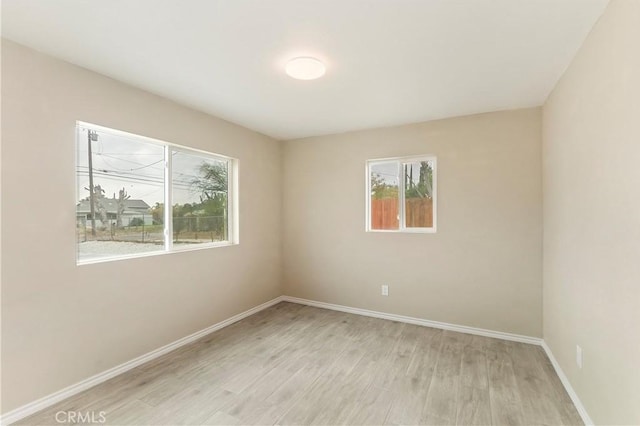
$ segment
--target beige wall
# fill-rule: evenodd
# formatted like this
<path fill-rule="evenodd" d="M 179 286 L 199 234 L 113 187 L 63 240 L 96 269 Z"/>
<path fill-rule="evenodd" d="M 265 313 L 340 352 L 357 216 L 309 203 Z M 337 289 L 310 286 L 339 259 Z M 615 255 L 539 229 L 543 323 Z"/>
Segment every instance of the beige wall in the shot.
<path fill-rule="evenodd" d="M 9 42 L 2 42 L 2 341 L 2 409 L 3 413 L 185 336 L 280 295 L 281 291 L 281 198 L 281 156 L 279 143 L 269 138 Z M 75 120 L 81 120 L 235 157 L 240 160 L 240 245 L 235 246 L 76 267 L 74 230 L 75 226 Z"/>
<path fill-rule="evenodd" d="M 597 424 L 640 424 L 640 0 L 614 0 L 608 7 L 544 106 L 543 130 L 544 152 L 544 337 L 590 415 Z M 575 361 L 576 345 L 581 345 L 584 352 L 584 367 L 579 371 Z"/>
<path fill-rule="evenodd" d="M 469 326 L 539 337 L 542 333 L 541 276 L 542 249 L 541 168 L 541 117 L 539 108 L 477 115 L 432 122 L 289 141 L 284 144 L 284 221 L 285 295 Z M 366 159 L 434 153 L 438 159 L 438 232 L 433 234 L 365 233 L 365 163 Z M 390 284 L 390 296 L 380 297 L 381 284 Z"/>

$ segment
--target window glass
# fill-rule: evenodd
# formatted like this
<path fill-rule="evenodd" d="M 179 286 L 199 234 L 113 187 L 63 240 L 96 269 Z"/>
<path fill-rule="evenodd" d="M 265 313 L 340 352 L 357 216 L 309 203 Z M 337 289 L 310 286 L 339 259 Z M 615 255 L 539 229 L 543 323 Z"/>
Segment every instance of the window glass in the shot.
<path fill-rule="evenodd" d="M 405 219 L 405 226 L 408 228 L 431 228 L 433 225 L 433 161 L 414 161 L 403 163 L 405 203 L 404 215 Z"/>
<path fill-rule="evenodd" d="M 172 156 L 173 243 L 176 248 L 180 245 L 196 244 L 207 242 L 227 241 L 228 234 L 228 162 L 223 160 L 215 159 L 198 154 L 173 151 Z"/>
<path fill-rule="evenodd" d="M 398 176 L 399 164 L 398 162 L 373 163 L 370 168 L 370 185 L 371 193 L 370 195 L 371 229 L 382 230 L 397 230 L 399 227 L 399 180 Z"/>
<path fill-rule="evenodd" d="M 155 207 L 164 203 L 164 147 L 104 131 L 98 131 L 87 128 L 79 128 L 77 148 L 77 183 L 76 230 L 78 260 L 83 260 L 159 251 L 164 250 L 164 235 L 161 215 L 157 217 Z"/>

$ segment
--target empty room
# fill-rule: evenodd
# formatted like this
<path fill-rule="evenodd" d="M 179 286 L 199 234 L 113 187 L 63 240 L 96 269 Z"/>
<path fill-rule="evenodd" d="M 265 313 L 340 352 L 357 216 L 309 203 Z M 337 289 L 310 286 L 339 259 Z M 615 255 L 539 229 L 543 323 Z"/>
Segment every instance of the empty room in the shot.
<path fill-rule="evenodd" d="M 1 425 L 640 425 L 640 0 L 1 0 L 1 253 Z"/>

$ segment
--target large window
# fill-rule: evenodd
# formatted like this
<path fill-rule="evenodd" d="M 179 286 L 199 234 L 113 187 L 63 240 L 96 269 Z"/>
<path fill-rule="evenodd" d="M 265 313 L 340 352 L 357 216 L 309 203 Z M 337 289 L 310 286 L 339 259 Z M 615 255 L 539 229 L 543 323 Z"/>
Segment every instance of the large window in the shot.
<path fill-rule="evenodd" d="M 195 150 L 107 128 L 79 122 L 77 126 L 77 155 L 76 164 L 77 186 L 76 218 L 77 260 L 79 264 L 188 249 L 227 245 L 237 242 L 237 225 L 235 205 L 235 175 L 237 160 L 227 157 Z"/>
<path fill-rule="evenodd" d="M 427 156 L 371 160 L 367 162 L 367 231 L 406 232 L 435 232 L 436 228 L 436 158 Z"/>

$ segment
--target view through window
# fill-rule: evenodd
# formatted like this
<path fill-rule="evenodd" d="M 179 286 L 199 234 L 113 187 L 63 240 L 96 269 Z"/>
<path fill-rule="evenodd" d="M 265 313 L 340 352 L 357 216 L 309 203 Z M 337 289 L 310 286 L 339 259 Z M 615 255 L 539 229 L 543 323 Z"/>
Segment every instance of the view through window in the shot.
<path fill-rule="evenodd" d="M 170 251 L 230 242 L 231 208 L 230 180 L 233 176 L 233 159 L 176 146 L 110 129 L 79 123 L 77 129 L 77 159 L 76 163 L 77 185 L 76 223 L 77 257 L 79 263 L 103 259 L 130 257 L 135 255 Z M 165 205 L 172 205 L 171 209 L 165 212 Z"/>
<path fill-rule="evenodd" d="M 200 155 L 177 151 L 172 151 L 172 166 L 173 224 L 174 243 L 186 244 L 203 242 L 224 241 L 228 238 L 227 220 L 228 188 L 228 161 L 209 158 L 204 158 Z"/>
<path fill-rule="evenodd" d="M 368 189 L 368 206 L 367 231 L 435 232 L 436 157 L 410 157 L 399 159 L 372 160 L 367 163 Z"/>

